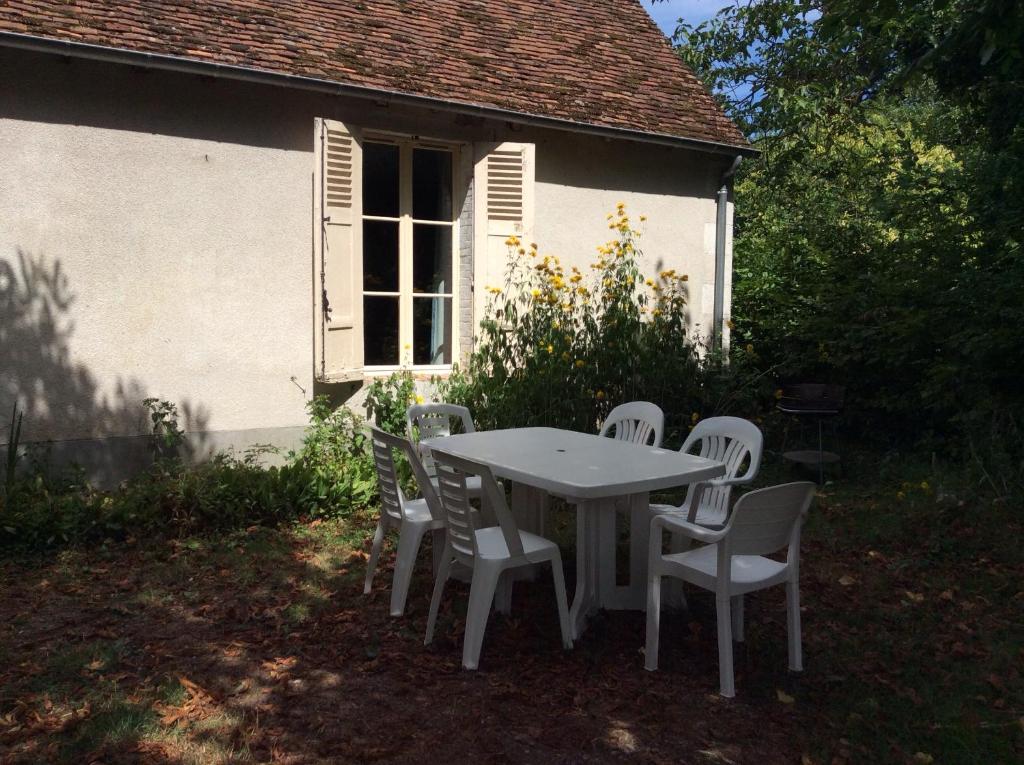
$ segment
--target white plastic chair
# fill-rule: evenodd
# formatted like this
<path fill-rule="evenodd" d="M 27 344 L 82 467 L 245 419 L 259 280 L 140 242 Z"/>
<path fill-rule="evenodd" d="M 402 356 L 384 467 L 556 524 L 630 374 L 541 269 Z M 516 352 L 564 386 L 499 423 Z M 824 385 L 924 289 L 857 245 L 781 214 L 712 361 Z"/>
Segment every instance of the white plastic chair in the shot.
<path fill-rule="evenodd" d="M 724 416 L 709 418 L 698 423 L 691 432 L 679 451 L 726 463 L 726 473 L 723 477 L 690 485 L 682 506 L 655 504 L 650 505 L 652 514 L 673 513 L 684 513 L 690 522 L 709 527 L 722 527 L 728 519 L 732 487 L 752 483 L 759 470 L 763 448 L 763 435 L 757 426 L 745 419 Z M 744 464 L 746 468 L 741 476 Z"/>
<path fill-rule="evenodd" d="M 420 443 L 424 440 L 452 435 L 453 420 L 457 420 L 463 433 L 477 432 L 469 409 L 463 406 L 445 403 L 430 402 L 411 405 L 407 410 L 407 437 L 415 444 L 420 459 L 432 481 L 436 487 L 436 471 L 429 449 Z M 467 485 L 472 496 L 479 498 L 482 494 L 479 477 L 470 475 L 467 479 Z"/>
<path fill-rule="evenodd" d="M 463 666 L 467 669 L 477 669 L 489 612 L 501 574 L 507 570 L 544 562 L 551 564 L 563 646 L 570 650 L 572 643 L 566 594 L 560 554 L 556 544 L 542 537 L 519 529 L 489 468 L 474 462 L 435 452 L 434 457 L 439 480 L 439 497 L 447 518 L 447 535 L 434 586 L 424 644 L 428 645 L 432 642 L 439 605 L 452 562 L 459 562 L 473 569 L 463 645 Z M 480 476 L 482 488 L 498 520 L 499 526 L 476 528 L 478 515 L 472 512 L 466 478 L 473 475 Z"/>
<path fill-rule="evenodd" d="M 622 404 L 614 408 L 602 425 L 599 436 L 610 437 L 640 445 L 660 447 L 664 429 L 664 414 L 658 406 L 648 402 L 638 401 Z"/>
<path fill-rule="evenodd" d="M 663 514 L 652 519 L 649 555 L 645 668 L 652 671 L 658 668 L 661 582 L 663 576 L 675 577 L 715 593 L 716 605 L 721 696 L 735 696 L 732 640 L 743 641 L 743 594 L 785 583 L 787 598 L 788 649 L 789 669 L 802 672 L 801 631 L 799 597 L 799 547 L 802 522 L 814 497 L 815 485 L 810 482 L 796 482 L 750 492 L 739 499 L 724 528 L 716 531 L 688 522 L 679 514 Z M 662 554 L 662 532 L 663 528 L 707 544 L 682 553 Z M 785 563 L 764 556 L 777 552 L 788 547 Z"/>
<path fill-rule="evenodd" d="M 389 529 L 398 528 L 399 538 L 390 605 L 391 616 L 401 616 L 404 612 L 409 586 L 422 538 L 427 531 L 434 532 L 434 571 L 438 566 L 445 525 L 444 513 L 433 487 L 412 445 L 406 440 L 371 426 L 372 449 L 377 473 L 381 505 L 381 514 L 375 531 L 364 584 L 364 594 L 369 594 L 385 535 Z M 393 456 L 396 450 L 404 454 L 410 462 L 423 497 L 416 499 L 407 499 L 400 485 Z"/>

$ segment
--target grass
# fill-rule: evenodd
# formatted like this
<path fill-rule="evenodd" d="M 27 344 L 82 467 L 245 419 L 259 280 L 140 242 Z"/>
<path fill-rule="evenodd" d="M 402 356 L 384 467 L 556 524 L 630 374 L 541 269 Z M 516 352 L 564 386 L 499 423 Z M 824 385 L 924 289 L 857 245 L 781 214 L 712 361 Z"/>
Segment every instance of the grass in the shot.
<path fill-rule="evenodd" d="M 449 586 L 433 647 L 421 646 L 430 587 L 428 556 L 423 552 L 405 618 L 387 616 L 392 551 L 384 557 L 371 596 L 361 595 L 372 513 L 347 521 L 320 521 L 274 530 L 258 528 L 211 537 L 64 551 L 50 560 L 0 563 L 0 761 L 7 763 L 345 761 L 429 761 L 439 755 L 469 761 L 604 761 L 632 757 L 645 762 L 1010 763 L 1024 758 L 1024 684 L 1021 679 L 1024 603 L 1019 508 L 941 478 L 929 463 L 898 456 L 847 460 L 846 474 L 824 487 L 804 533 L 802 578 L 806 671 L 798 676 L 785 671 L 785 621 L 781 589 L 748 599 L 748 640 L 736 650 L 738 697 L 727 702 L 718 698 L 713 603 L 699 592 L 689 596 L 691 611 L 664 617 L 661 672 L 642 671 L 643 615 L 624 612 L 599 614 L 573 652 L 560 651 L 547 580 L 517 588 L 512 618 L 492 617 L 479 673 L 458 669 L 467 588 Z M 762 483 L 791 479 L 786 467 L 768 462 Z M 556 536 L 571 542 L 571 514 L 555 514 Z"/>

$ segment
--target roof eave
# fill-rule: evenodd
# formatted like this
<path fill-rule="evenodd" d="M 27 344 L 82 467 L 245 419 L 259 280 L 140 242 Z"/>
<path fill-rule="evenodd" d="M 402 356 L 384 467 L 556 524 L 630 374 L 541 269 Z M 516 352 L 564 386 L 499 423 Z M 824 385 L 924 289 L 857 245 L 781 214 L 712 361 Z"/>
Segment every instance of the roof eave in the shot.
<path fill-rule="evenodd" d="M 527 125 L 683 148 L 705 153 L 729 156 L 756 156 L 761 152 L 750 146 L 740 146 L 699 139 L 582 122 L 553 117 L 523 113 L 492 106 L 443 99 L 266 70 L 155 53 L 144 52 L 17 33 L 0 31 L 0 46 L 150 68 L 328 93 L 378 101 L 382 99 L 397 105 L 427 108 Z"/>

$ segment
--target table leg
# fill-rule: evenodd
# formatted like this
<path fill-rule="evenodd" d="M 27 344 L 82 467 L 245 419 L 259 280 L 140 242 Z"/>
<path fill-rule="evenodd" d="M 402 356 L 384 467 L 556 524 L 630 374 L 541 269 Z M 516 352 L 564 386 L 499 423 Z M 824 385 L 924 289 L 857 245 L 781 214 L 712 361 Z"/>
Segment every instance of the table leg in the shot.
<path fill-rule="evenodd" d="M 576 551 L 576 588 L 570 612 L 570 620 L 573 640 L 579 639 L 585 627 L 587 618 L 599 608 L 599 589 L 600 585 L 598 568 L 599 560 L 599 525 L 604 503 L 600 500 L 586 500 L 578 503 L 576 513 L 577 528 Z"/>
<path fill-rule="evenodd" d="M 623 586 L 618 585 L 615 574 L 617 567 L 617 531 L 615 527 L 617 512 L 611 514 L 612 536 L 611 544 L 602 538 L 602 559 L 600 563 L 602 574 L 602 607 L 615 610 L 644 610 L 646 602 L 647 561 L 649 532 L 649 496 L 646 492 L 615 499 L 615 507 L 623 509 L 628 514 L 629 526 L 629 582 Z"/>

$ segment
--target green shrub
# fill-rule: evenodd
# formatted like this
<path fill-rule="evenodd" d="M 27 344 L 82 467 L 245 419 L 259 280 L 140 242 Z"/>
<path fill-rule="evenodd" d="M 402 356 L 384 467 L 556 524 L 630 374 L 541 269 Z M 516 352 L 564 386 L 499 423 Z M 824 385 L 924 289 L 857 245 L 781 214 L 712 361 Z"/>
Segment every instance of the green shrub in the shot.
<path fill-rule="evenodd" d="M 573 267 L 567 274 L 556 256 L 541 256 L 535 243 L 525 247 L 514 236 L 508 240 L 510 259 L 504 287 L 487 287 L 492 296 L 469 364 L 439 384 L 442 398 L 468 406 L 481 428 L 545 425 L 591 432 L 615 405 L 632 400 L 649 400 L 665 410 L 670 441 L 680 443 L 697 419 L 719 413 L 753 415 L 761 412 L 773 389 L 769 376 L 753 372 L 753 348 L 736 353 L 728 364 L 719 354 L 708 353 L 688 331 L 688 276 L 669 269 L 646 279 L 638 269 L 640 232 L 633 228 L 622 204 L 609 219 L 609 226 L 618 237 L 600 248 L 589 278 Z"/>
<path fill-rule="evenodd" d="M 415 393 L 415 384 L 411 373 L 407 369 L 383 378 L 377 378 L 368 387 L 366 399 L 366 407 L 368 415 L 383 431 L 397 435 L 404 435 L 406 431 L 406 411 L 409 406 L 417 401 L 422 403 L 423 398 Z"/>
<path fill-rule="evenodd" d="M 97 490 L 76 470 L 56 472 L 37 456 L 32 466 L 18 472 L 0 497 L 0 547 L 34 552 L 69 544 L 156 534 L 177 536 L 256 525 L 270 525 L 298 518 L 346 515 L 372 502 L 375 492 L 375 477 L 362 419 L 346 408 L 332 410 L 325 398 L 317 398 L 308 405 L 312 424 L 299 451 L 288 455 L 284 465 L 267 467 L 260 463 L 264 449 L 253 449 L 240 456 L 223 452 L 202 463 L 187 466 L 178 455 L 184 439 L 173 404 L 155 399 L 145 401 L 153 423 L 154 463 L 148 470 L 129 479 L 112 491 Z"/>

